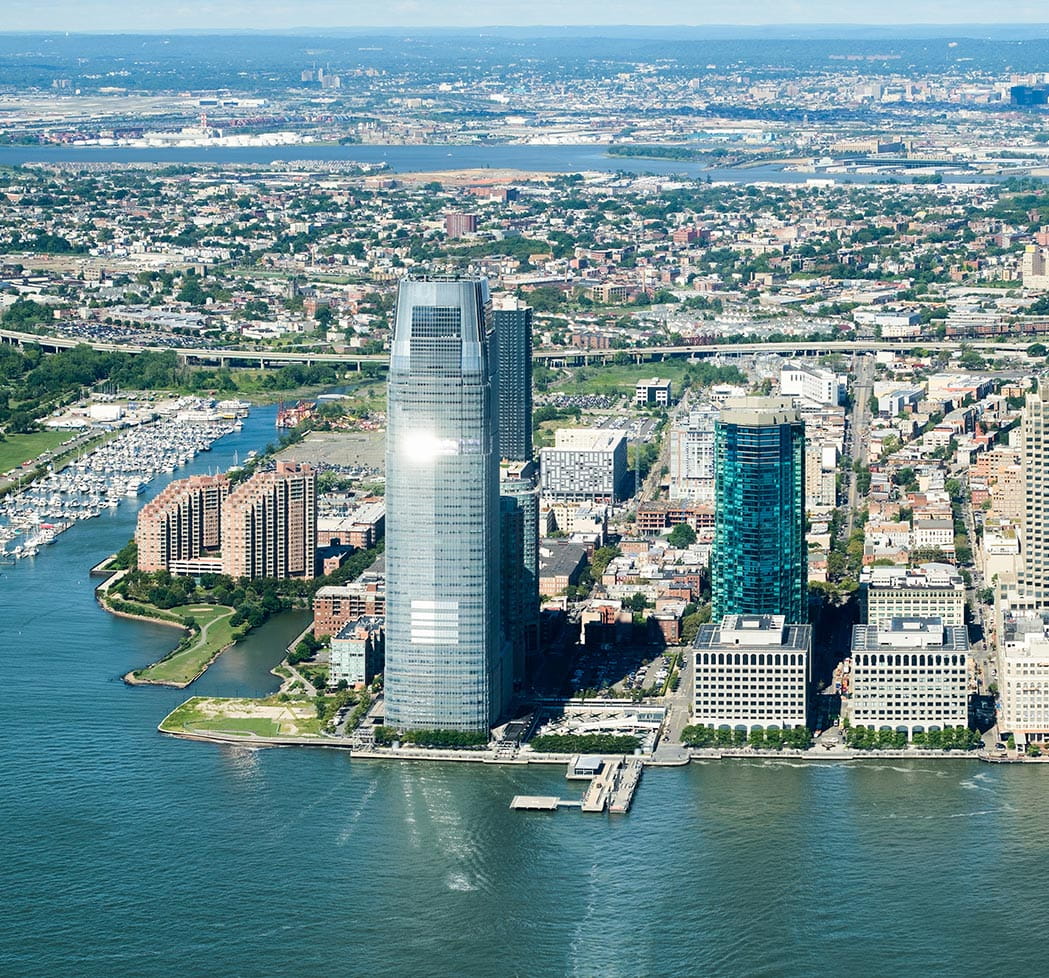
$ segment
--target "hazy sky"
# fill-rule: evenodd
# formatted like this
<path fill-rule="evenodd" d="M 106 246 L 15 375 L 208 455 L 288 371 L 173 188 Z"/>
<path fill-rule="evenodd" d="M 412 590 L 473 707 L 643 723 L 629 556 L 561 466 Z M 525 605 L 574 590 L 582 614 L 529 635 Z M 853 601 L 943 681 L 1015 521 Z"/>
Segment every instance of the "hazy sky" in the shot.
<path fill-rule="evenodd" d="M 1049 5 L 1043 0 L 887 0 L 860 2 L 856 0 L 682 0 L 498 0 L 173 0 L 167 3 L 130 3 L 113 0 L 4 0 L 0 5 L 0 31 L 111 31 L 248 28 L 257 30 L 299 27 L 544 25 L 661 24 L 776 24 L 803 23 L 900 24 L 1044 23 L 1049 20 Z"/>

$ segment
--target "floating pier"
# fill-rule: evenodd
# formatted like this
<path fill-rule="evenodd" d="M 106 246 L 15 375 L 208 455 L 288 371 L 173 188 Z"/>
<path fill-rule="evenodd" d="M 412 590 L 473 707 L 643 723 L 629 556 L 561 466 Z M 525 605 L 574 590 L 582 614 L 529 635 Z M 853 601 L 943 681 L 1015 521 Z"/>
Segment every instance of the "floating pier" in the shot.
<path fill-rule="evenodd" d="M 629 811 L 633 796 L 639 783 L 643 766 L 642 760 L 636 757 L 613 758 L 584 755 L 575 757 L 569 763 L 566 777 L 570 780 L 588 779 L 589 783 L 581 801 L 570 801 L 551 796 L 518 795 L 513 798 L 510 805 L 511 810 L 536 811 L 554 811 L 560 808 L 579 808 L 585 813 L 603 813 L 625 814 Z"/>
<path fill-rule="evenodd" d="M 582 805 L 580 801 L 565 800 L 552 796 L 540 796 L 520 795 L 514 797 L 509 805 L 512 810 L 535 811 L 554 811 L 560 808 L 578 808 Z"/>

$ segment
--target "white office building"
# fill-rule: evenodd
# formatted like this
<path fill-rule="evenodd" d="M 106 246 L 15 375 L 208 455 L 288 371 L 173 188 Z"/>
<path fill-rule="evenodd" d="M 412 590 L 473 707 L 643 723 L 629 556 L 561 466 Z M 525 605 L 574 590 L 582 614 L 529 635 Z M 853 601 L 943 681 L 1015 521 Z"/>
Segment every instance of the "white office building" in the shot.
<path fill-rule="evenodd" d="M 807 698 L 812 639 L 812 626 L 786 623 L 783 615 L 727 615 L 720 623 L 701 626 L 693 647 L 694 662 L 693 723 L 719 729 L 786 729 L 807 725 Z"/>
<path fill-rule="evenodd" d="M 846 382 L 845 377 L 821 368 L 791 364 L 780 369 L 780 395 L 787 397 L 798 397 L 821 404 L 839 405 L 844 397 Z"/>
<path fill-rule="evenodd" d="M 846 663 L 848 714 L 852 725 L 906 732 L 909 737 L 916 733 L 968 725 L 968 640 L 965 626 L 946 626 L 937 618 L 896 618 L 886 623 L 854 626 L 850 663 Z"/>
<path fill-rule="evenodd" d="M 1030 741 L 1043 742 L 1049 737 L 1049 613 L 1029 611 L 1006 613 L 999 643 L 998 664 L 1000 699 L 998 726 L 1003 735 L 1012 734 L 1020 744 Z"/>

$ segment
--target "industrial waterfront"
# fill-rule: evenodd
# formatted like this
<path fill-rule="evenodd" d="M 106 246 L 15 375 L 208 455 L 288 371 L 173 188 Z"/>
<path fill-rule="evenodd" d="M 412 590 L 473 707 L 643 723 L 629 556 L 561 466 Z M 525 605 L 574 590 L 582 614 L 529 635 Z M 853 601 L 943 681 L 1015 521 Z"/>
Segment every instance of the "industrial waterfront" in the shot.
<path fill-rule="evenodd" d="M 810 975 L 826 969 L 869 975 L 899 973 L 897 951 L 907 946 L 911 974 L 967 974 L 994 943 L 992 974 L 1030 975 L 1049 951 L 1049 941 L 1022 910 L 1041 898 L 1044 860 L 1037 830 L 1047 807 L 1042 767 L 917 761 L 846 763 L 727 761 L 648 772 L 627 816 L 510 811 L 512 795 L 565 795 L 564 767 L 364 762 L 335 751 L 258 750 L 197 744 L 158 735 L 155 724 L 186 696 L 181 690 L 128 688 L 118 677 L 159 657 L 172 643 L 171 629 L 111 617 L 96 605 L 87 569 L 130 537 L 136 508 L 167 480 L 161 475 L 144 495 L 73 527 L 58 545 L 2 571 L 3 711 L 12 720 L 0 762 L 4 848 L 0 879 L 11 898 L 0 931 L 0 966 L 9 975 L 312 975 L 340 960 L 350 972 L 394 976 L 416 971 L 423 952 L 433 975 Z M 270 672 L 287 642 L 278 619 L 220 658 L 193 690 L 204 695 L 258 695 L 276 688 Z M 183 471 L 226 465 L 272 437 L 273 409 L 262 409 Z M 916 866 L 933 868 L 933 883 L 915 878 Z"/>

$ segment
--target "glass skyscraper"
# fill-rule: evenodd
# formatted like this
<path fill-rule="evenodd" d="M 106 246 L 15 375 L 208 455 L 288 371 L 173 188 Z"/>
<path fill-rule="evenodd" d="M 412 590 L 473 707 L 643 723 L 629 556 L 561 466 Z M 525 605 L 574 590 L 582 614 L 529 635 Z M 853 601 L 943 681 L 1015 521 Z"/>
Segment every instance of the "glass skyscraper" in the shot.
<path fill-rule="evenodd" d="M 789 399 L 748 397 L 728 400 L 715 425 L 715 535 L 711 561 L 712 593 L 712 619 L 718 623 L 725 615 L 748 614 L 784 615 L 788 623 L 805 623 L 808 617 L 804 497 L 804 423 Z"/>
<path fill-rule="evenodd" d="M 398 295 L 388 387 L 386 560 L 387 576 L 385 701 L 385 723 L 403 729 L 486 730 L 499 717 L 508 700 L 512 672 L 500 630 L 500 546 L 499 459 L 496 439 L 494 386 L 489 355 L 490 300 L 484 279 L 404 279 Z"/>
<path fill-rule="evenodd" d="M 504 462 L 501 468 L 500 494 L 501 512 L 502 588 L 502 612 L 505 635 L 511 646 L 514 684 L 523 684 L 526 680 L 526 664 L 528 657 L 536 651 L 538 644 L 539 606 L 538 576 L 539 556 L 539 493 L 534 462 Z"/>
<path fill-rule="evenodd" d="M 498 375 L 498 434 L 501 458 L 508 461 L 529 462 L 533 455 L 532 426 L 532 308 L 514 297 L 505 297 L 496 304 L 493 311 L 493 321 L 497 339 Z"/>

